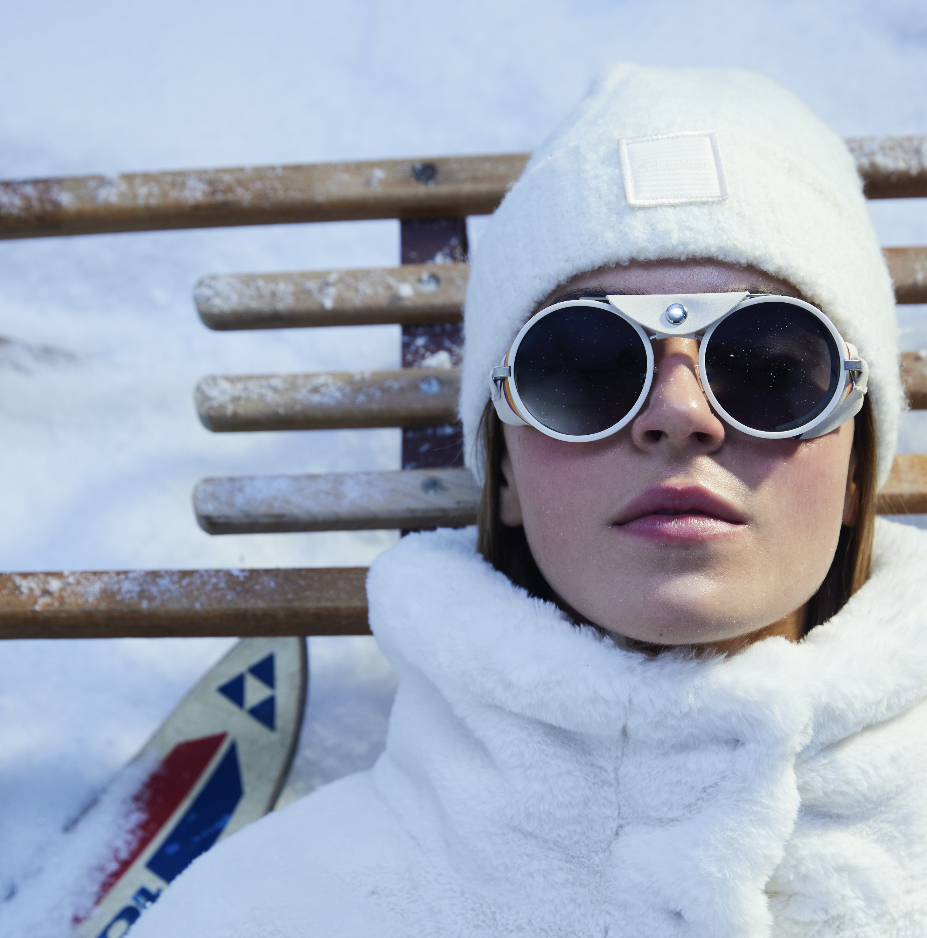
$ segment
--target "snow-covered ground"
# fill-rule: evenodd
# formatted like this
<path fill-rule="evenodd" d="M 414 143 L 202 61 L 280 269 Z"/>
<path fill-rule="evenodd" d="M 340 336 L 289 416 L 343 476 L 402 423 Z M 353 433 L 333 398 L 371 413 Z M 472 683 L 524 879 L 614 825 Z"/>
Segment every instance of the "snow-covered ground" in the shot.
<path fill-rule="evenodd" d="M 577 100 L 600 65 L 621 58 L 649 64 L 737 65 L 763 72 L 796 92 L 842 135 L 927 132 L 927 4 L 916 0 L 478 0 L 456 4 L 419 0 L 265 0 L 5 1 L 2 8 L 0 178 L 194 167 L 528 150 L 537 145 Z M 190 299 L 194 282 L 205 273 L 374 266 L 398 262 L 398 230 L 393 221 L 0 242 L 0 570 L 35 570 L 366 564 L 396 536 L 388 532 L 210 537 L 197 527 L 190 504 L 191 488 L 202 476 L 395 468 L 400 454 L 396 430 L 211 435 L 199 423 L 192 404 L 192 387 L 204 374 L 396 367 L 399 335 L 394 327 L 219 334 L 201 326 Z M 59 843 L 61 828 L 138 748 L 194 681 L 230 644 L 225 640 L 128 640 L 103 642 L 7 642 L 0 647 L 0 898 Z M 373 760 L 381 742 L 394 679 L 370 639 L 313 639 L 309 711 L 287 798 Z M 871 206 L 883 244 L 927 244 L 927 206 L 912 200 Z M 56 889 L 51 878 L 46 889 L 25 889 L 0 908 L 0 933 L 14 935 L 13 921 L 40 915 Z M 901 308 L 907 348 L 927 347 L 927 307 Z M 902 450 L 927 452 L 927 413 L 905 416 Z"/>

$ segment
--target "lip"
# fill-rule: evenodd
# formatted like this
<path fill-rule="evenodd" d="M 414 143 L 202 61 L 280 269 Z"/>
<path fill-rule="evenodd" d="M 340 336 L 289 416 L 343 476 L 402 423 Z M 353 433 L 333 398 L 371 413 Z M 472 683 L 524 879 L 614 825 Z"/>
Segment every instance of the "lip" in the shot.
<path fill-rule="evenodd" d="M 728 536 L 743 528 L 747 521 L 744 513 L 722 497 L 697 484 L 655 486 L 646 490 L 631 500 L 619 513 L 612 525 L 631 535 L 662 541 L 699 541 Z"/>

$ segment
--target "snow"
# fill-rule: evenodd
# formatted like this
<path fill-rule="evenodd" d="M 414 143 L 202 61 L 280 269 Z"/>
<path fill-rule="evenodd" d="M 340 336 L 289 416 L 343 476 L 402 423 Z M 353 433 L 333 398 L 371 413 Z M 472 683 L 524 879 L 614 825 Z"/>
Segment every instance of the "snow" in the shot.
<path fill-rule="evenodd" d="M 346 0 L 328 4 L 277 0 L 142 0 L 129 6 L 116 0 L 36 0 L 5 6 L 0 81 L 7 91 L 0 113 L 0 179 L 97 173 L 106 176 L 100 197 L 116 197 L 113 177 L 119 172 L 531 150 L 575 103 L 599 65 L 622 57 L 653 64 L 738 65 L 761 71 L 792 89 L 844 136 L 927 133 L 927 4 L 914 0 L 481 0 L 452 5 L 414 0 Z M 210 333 L 196 315 L 191 291 L 203 275 L 388 266 L 398 263 L 398 225 L 388 221 L 0 241 L 0 568 L 10 571 L 364 565 L 397 537 L 389 532 L 209 536 L 198 528 L 189 499 L 200 477 L 397 469 L 400 441 L 396 430 L 209 434 L 197 418 L 192 391 L 202 376 L 398 368 L 399 329 L 389 326 Z M 0 907 L 2 934 L 61 934 L 60 903 L 70 848 L 60 831 L 140 746 L 229 640 L 15 641 L 0 645 L 0 898 L 19 882 L 19 893 Z M 391 674 L 369 638 L 314 639 L 308 716 L 285 800 L 373 760 L 382 739 L 393 686 Z M 915 200 L 871 204 L 883 244 L 927 244 L 927 210 Z M 902 307 L 903 347 L 927 347 L 927 307 Z M 905 416 L 902 450 L 927 452 L 927 412 Z M 471 242 L 478 242 L 481 220 L 470 224 Z"/>

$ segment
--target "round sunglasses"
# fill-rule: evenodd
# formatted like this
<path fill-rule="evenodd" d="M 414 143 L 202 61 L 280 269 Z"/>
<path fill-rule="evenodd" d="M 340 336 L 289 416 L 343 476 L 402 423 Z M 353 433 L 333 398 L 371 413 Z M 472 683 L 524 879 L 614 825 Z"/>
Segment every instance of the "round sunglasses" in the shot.
<path fill-rule="evenodd" d="M 722 419 L 744 433 L 761 438 L 813 438 L 832 431 L 859 412 L 867 391 L 868 365 L 842 337 L 825 314 L 807 302 L 787 296 L 743 293 L 709 293 L 680 295 L 610 296 L 558 302 L 538 312 L 523 325 L 500 366 L 491 369 L 490 384 L 495 409 L 503 423 L 532 426 L 554 439 L 579 442 L 605 438 L 626 426 L 641 410 L 651 389 L 655 368 L 651 340 L 675 336 L 699 339 L 699 378 L 711 406 Z"/>

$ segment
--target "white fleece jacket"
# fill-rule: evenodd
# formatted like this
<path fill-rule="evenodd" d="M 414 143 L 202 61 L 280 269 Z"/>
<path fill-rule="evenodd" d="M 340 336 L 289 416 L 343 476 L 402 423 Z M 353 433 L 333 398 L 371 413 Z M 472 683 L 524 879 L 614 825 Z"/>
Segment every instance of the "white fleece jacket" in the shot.
<path fill-rule="evenodd" d="M 927 936 L 927 534 L 879 520 L 873 577 L 839 614 L 797 646 L 779 638 L 765 640 L 732 658 L 645 657 L 569 624 L 555 607 L 529 598 L 475 555 L 473 530 L 412 535 L 379 558 L 371 569 L 369 587 L 372 629 L 401 678 L 385 752 L 371 771 L 346 778 L 247 828 L 196 861 L 137 926 L 131 938 L 337 938 L 483 938 L 559 936 L 566 938 L 800 936 Z"/>

